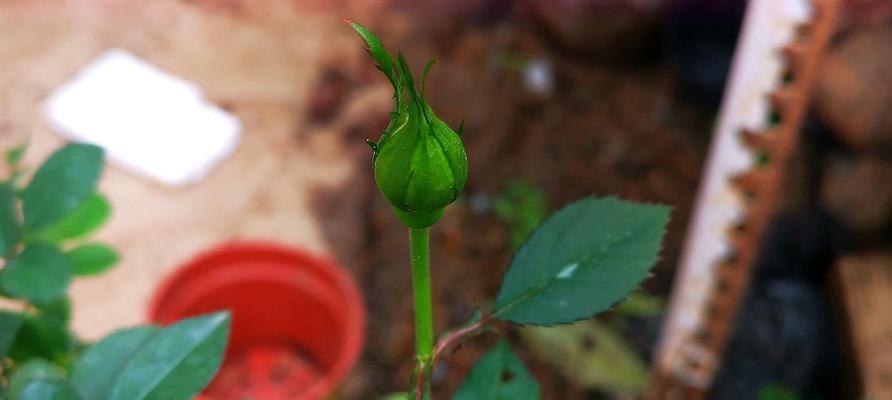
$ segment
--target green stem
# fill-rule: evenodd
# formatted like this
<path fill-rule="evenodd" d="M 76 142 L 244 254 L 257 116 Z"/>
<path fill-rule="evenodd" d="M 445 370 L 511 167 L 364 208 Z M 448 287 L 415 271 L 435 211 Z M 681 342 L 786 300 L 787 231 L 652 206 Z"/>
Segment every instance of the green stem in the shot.
<path fill-rule="evenodd" d="M 411 257 L 415 313 L 416 356 L 419 367 L 429 370 L 433 355 L 433 319 L 429 255 L 429 228 L 418 229 L 410 227 Z"/>

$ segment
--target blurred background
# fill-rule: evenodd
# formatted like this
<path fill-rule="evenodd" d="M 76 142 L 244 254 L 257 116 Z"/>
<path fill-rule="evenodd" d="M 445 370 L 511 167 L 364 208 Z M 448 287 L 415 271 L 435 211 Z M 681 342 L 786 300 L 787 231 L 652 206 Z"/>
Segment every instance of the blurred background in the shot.
<path fill-rule="evenodd" d="M 120 250 L 123 263 L 106 276 L 78 281 L 73 288 L 75 330 L 88 340 L 145 320 L 148 300 L 162 278 L 200 251 L 231 239 L 263 238 L 331 256 L 357 279 L 367 308 L 366 344 L 357 365 L 341 384 L 338 399 L 374 399 L 402 389 L 409 378 L 414 346 L 409 272 L 406 259 L 407 235 L 374 185 L 367 138 L 376 139 L 389 120 L 392 90 L 344 19 L 353 19 L 377 33 L 391 51 L 401 50 L 416 72 L 434 55 L 440 59 L 427 80 L 426 96 L 438 115 L 453 128 L 464 120 L 464 139 L 471 163 L 467 191 L 431 234 L 436 325 L 441 330 L 466 322 L 475 306 L 493 298 L 512 251 L 548 213 L 579 197 L 612 195 L 674 207 L 661 260 L 639 293 L 603 317 L 551 331 L 505 327 L 504 331 L 540 383 L 544 399 L 629 399 L 644 391 L 712 135 L 747 2 L 742 0 L 291 0 L 51 1 L 0 2 L 0 143 L 6 148 L 30 141 L 26 162 L 35 165 L 65 140 L 45 120 L 43 108 L 47 97 L 108 48 L 121 48 L 162 70 L 197 85 L 207 103 L 238 118 L 242 130 L 238 145 L 203 178 L 185 187 L 171 187 L 116 166 L 106 169 L 101 185 L 116 214 L 99 236 Z M 864 374 L 880 367 L 883 398 L 892 398 L 892 333 L 881 314 L 861 315 L 846 310 L 847 296 L 879 292 L 871 301 L 892 301 L 892 136 L 892 0 L 848 0 L 821 62 L 799 144 L 783 188 L 783 201 L 769 227 L 711 396 L 722 399 L 780 398 L 826 399 L 855 398 L 863 391 Z M 468 342 L 438 366 L 432 385 L 440 396 L 452 394 L 478 357 L 498 338 L 484 334 Z M 158 156 L 190 139 L 165 135 Z M 873 354 L 882 361 L 867 364 L 858 354 Z"/>

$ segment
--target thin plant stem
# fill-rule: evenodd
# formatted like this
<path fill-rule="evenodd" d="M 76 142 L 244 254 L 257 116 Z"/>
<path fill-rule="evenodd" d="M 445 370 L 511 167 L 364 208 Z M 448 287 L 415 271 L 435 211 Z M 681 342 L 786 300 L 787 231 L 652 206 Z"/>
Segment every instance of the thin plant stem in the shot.
<path fill-rule="evenodd" d="M 412 269 L 415 316 L 416 357 L 418 372 L 418 378 L 425 379 L 428 371 L 430 370 L 433 357 L 433 318 L 430 273 L 429 248 L 429 228 L 420 229 L 409 228 L 411 246 L 410 250 Z M 429 390 L 429 385 L 423 385 L 425 391 Z"/>

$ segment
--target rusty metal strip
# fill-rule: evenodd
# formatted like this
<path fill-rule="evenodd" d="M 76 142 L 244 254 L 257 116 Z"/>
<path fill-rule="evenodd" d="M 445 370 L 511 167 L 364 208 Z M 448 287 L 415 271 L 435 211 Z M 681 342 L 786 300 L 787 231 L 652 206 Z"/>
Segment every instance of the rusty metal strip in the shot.
<path fill-rule="evenodd" d="M 647 395 L 647 399 L 696 399 L 704 397 L 721 362 L 720 358 L 730 335 L 737 310 L 748 285 L 764 231 L 781 197 L 788 164 L 796 149 L 811 90 L 821 56 L 834 31 L 840 5 L 840 0 L 750 0 L 733 68 L 700 190 L 697 207 L 682 256 L 667 320 L 664 326 Z M 761 154 L 769 160 L 765 166 L 753 161 Z M 767 123 L 771 114 L 779 117 L 775 124 Z"/>

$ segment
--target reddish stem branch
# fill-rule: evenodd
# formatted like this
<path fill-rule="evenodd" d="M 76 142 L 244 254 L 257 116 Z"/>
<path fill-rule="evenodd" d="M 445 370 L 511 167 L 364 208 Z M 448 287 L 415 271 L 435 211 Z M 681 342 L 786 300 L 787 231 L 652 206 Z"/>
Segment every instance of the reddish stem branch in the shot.
<path fill-rule="evenodd" d="M 416 393 L 415 400 L 423 400 L 423 394 L 424 380 L 425 376 L 424 368 L 419 368 L 418 374 L 416 378 Z"/>
<path fill-rule="evenodd" d="M 448 333 L 438 340 L 435 347 L 432 361 L 432 365 L 436 365 L 435 364 L 441 354 L 454 346 L 463 339 L 468 336 L 475 333 L 488 323 L 492 321 L 492 314 L 481 317 L 481 319 L 473 324 L 466 326 Z"/>
<path fill-rule="evenodd" d="M 419 365 L 416 378 L 415 397 L 416 400 L 423 400 L 424 386 L 426 375 L 426 371 L 429 367 L 431 372 L 440 356 L 454 346 L 467 337 L 475 333 L 493 320 L 493 314 L 482 316 L 480 320 L 472 324 L 449 332 L 439 339 L 434 348 L 433 355 L 429 365 Z"/>

